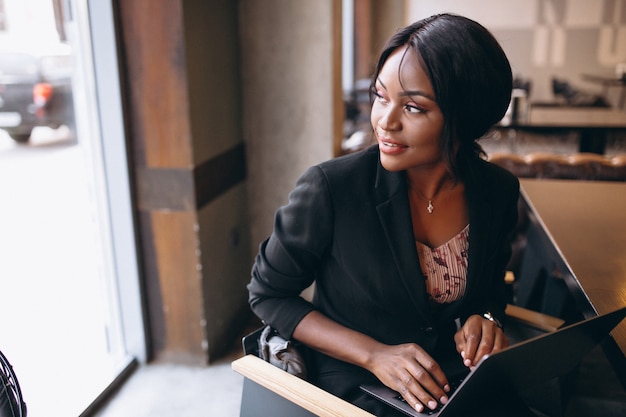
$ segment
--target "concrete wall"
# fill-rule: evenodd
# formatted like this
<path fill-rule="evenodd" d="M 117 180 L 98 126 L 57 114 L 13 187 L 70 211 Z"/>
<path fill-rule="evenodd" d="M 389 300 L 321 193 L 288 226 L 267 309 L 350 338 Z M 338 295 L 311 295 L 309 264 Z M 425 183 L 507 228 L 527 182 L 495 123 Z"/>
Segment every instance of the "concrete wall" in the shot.
<path fill-rule="evenodd" d="M 333 96 L 333 13 L 335 0 L 240 0 L 240 20 L 242 63 L 243 123 L 248 173 L 247 185 L 251 243 L 253 254 L 257 251 L 258 245 L 272 231 L 274 211 L 286 202 L 289 191 L 294 187 L 297 178 L 308 166 L 333 157 Z"/>

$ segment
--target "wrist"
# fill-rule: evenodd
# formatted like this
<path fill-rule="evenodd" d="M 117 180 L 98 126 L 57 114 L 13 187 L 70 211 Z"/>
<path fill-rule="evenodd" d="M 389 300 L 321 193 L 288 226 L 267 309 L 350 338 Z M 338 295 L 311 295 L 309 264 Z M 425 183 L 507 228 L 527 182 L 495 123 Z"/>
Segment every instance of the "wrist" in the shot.
<path fill-rule="evenodd" d="M 363 359 L 359 366 L 375 374 L 376 373 L 376 369 L 381 359 L 385 357 L 386 350 L 389 346 L 382 343 L 376 341 L 372 341 L 370 345 L 364 349 L 364 354 Z"/>

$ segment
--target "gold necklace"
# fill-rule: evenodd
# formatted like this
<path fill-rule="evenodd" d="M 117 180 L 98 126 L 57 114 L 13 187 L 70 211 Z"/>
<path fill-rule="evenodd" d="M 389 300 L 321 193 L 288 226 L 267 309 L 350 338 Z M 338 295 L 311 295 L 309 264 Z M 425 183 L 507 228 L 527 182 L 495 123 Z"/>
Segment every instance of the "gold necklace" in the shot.
<path fill-rule="evenodd" d="M 429 199 L 425 197 L 420 193 L 416 190 L 411 189 L 420 197 L 420 198 L 428 202 L 426 209 L 430 215 L 431 214 L 432 214 L 434 210 L 434 207 L 432 203 L 433 199 L 437 196 L 437 193 L 434 195 L 432 199 Z"/>
<path fill-rule="evenodd" d="M 416 189 L 412 187 L 409 187 L 418 197 L 428 202 L 426 209 L 429 214 L 433 214 L 434 208 L 433 202 L 436 198 L 441 190 L 443 185 L 445 181 L 443 181 L 438 187 L 435 192 L 435 193 L 432 198 L 428 198 L 426 197 L 420 192 Z"/>

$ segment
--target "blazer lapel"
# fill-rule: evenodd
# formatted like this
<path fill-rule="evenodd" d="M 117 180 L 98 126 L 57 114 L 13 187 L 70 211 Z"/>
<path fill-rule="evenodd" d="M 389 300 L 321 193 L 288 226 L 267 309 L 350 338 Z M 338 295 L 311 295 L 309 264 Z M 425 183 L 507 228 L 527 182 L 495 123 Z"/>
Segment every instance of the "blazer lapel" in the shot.
<path fill-rule="evenodd" d="M 466 198 L 468 202 L 470 225 L 467 280 L 469 289 L 480 288 L 475 282 L 480 279 L 477 269 L 479 265 L 484 265 L 486 255 L 485 250 L 488 246 L 492 226 L 493 206 L 488 202 L 489 197 L 488 193 L 480 187 L 481 181 L 477 176 L 476 170 L 471 167 L 467 176 L 466 189 Z M 472 297 L 471 289 L 466 298 Z"/>
<path fill-rule="evenodd" d="M 391 250 L 398 273 L 416 310 L 423 320 L 428 323 L 432 322 L 429 310 L 425 284 L 419 263 L 411 223 L 410 209 L 406 189 L 406 181 L 403 174 L 388 172 L 379 165 L 376 189 L 378 203 L 376 208 L 388 244 Z"/>

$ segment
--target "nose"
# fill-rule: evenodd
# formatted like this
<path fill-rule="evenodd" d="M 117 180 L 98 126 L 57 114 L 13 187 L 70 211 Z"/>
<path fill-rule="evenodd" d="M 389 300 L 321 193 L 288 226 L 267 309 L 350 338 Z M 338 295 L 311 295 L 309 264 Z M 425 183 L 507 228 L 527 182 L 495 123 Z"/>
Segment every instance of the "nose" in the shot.
<path fill-rule="evenodd" d="M 393 106 L 389 106 L 382 111 L 381 116 L 378 122 L 378 126 L 382 129 L 386 131 L 396 131 L 401 129 L 401 124 L 397 109 Z"/>

